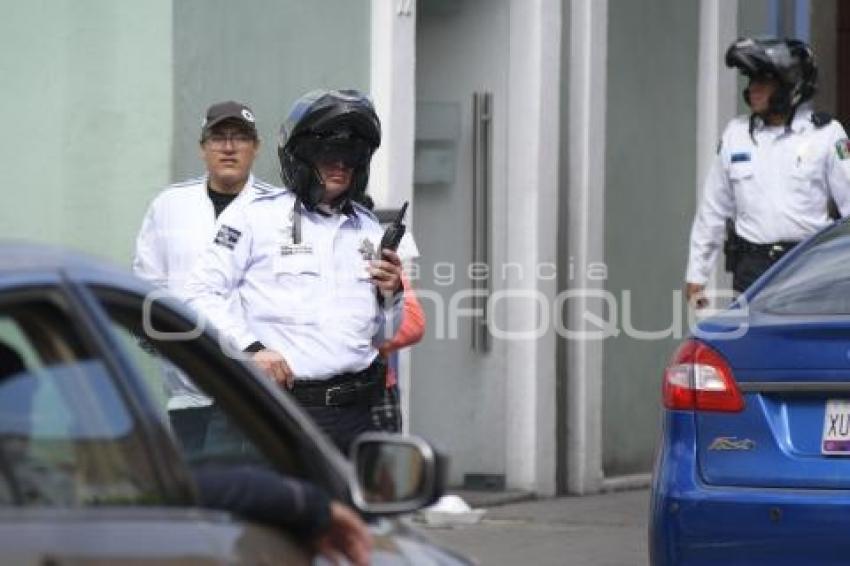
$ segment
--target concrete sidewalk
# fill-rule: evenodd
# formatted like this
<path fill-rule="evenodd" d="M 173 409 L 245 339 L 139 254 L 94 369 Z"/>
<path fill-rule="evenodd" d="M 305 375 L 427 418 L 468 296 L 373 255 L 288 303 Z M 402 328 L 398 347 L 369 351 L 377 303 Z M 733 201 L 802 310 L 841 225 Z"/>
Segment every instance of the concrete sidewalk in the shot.
<path fill-rule="evenodd" d="M 598 495 L 527 501 L 490 507 L 480 524 L 447 528 L 425 527 L 426 533 L 437 542 L 475 559 L 483 565 L 507 566 L 640 566 L 648 563 L 646 535 L 648 507 L 648 491 L 644 489 Z"/>

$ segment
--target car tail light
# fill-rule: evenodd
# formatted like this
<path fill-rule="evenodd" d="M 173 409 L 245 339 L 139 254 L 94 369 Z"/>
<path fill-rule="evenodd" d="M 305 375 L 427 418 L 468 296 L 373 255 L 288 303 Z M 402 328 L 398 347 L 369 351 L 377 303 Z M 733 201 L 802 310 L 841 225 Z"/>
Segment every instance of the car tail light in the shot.
<path fill-rule="evenodd" d="M 724 358 L 715 350 L 699 341 L 691 339 L 680 346 L 664 373 L 663 392 L 664 406 L 669 409 L 706 411 L 733 412 L 741 411 L 744 407 L 744 400 L 737 385 L 730 367 Z"/>

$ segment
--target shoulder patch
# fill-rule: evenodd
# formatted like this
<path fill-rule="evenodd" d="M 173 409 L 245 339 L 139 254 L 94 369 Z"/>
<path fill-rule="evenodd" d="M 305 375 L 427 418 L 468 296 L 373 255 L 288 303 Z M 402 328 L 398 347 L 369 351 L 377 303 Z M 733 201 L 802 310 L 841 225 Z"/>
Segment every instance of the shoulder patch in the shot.
<path fill-rule="evenodd" d="M 260 187 L 272 190 L 278 189 L 280 187 L 275 187 L 275 186 L 269 183 L 263 181 L 257 180 L 254 181 L 254 186 L 256 187 Z"/>
<path fill-rule="evenodd" d="M 241 237 L 242 233 L 236 229 L 226 225 L 221 225 L 221 226 L 215 237 L 214 242 L 215 244 L 226 248 L 230 250 L 233 250 Z"/>
<path fill-rule="evenodd" d="M 847 138 L 843 138 L 835 143 L 836 154 L 840 160 L 844 160 L 850 157 L 850 142 Z"/>
<path fill-rule="evenodd" d="M 816 128 L 820 128 L 829 124 L 833 119 L 832 115 L 827 112 L 813 112 L 811 118 L 811 122 Z"/>
<path fill-rule="evenodd" d="M 374 212 L 368 208 L 357 202 L 352 201 L 352 205 L 356 212 L 365 216 L 377 222 L 380 222 Z"/>
<path fill-rule="evenodd" d="M 204 176 L 194 178 L 190 179 L 170 185 L 170 188 L 174 188 L 190 186 L 199 184 L 204 182 L 205 178 Z"/>
<path fill-rule="evenodd" d="M 253 198 L 274 197 L 287 192 L 285 188 L 274 186 L 263 182 L 255 181 L 252 186 Z"/>

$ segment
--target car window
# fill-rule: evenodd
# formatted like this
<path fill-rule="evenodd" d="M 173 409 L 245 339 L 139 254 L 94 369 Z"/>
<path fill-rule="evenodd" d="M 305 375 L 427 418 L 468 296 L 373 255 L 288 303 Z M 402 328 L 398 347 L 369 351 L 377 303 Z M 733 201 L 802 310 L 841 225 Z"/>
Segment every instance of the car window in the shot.
<path fill-rule="evenodd" d="M 157 480 L 143 449 L 144 444 L 122 395 L 102 360 L 83 345 L 80 334 L 57 301 L 5 296 L 0 304 L 0 506 L 38 506 L 77 507 L 134 504 L 155 504 L 163 501 Z"/>
<path fill-rule="evenodd" d="M 209 464 L 246 463 L 268 465 L 266 459 L 239 426 L 220 405 L 204 393 L 191 374 L 181 369 L 151 341 L 138 334 L 137 329 L 129 327 L 129 320 L 114 309 L 110 309 L 111 320 L 125 351 L 131 355 L 143 376 L 162 416 L 166 419 L 182 453 L 188 463 L 194 465 Z"/>
<path fill-rule="evenodd" d="M 111 320 L 114 334 L 143 374 L 149 391 L 146 396 L 156 399 L 165 425 L 170 426 L 187 462 L 194 465 L 212 464 L 225 465 L 254 464 L 271 467 L 280 474 L 309 480 L 337 497 L 348 498 L 349 482 L 345 471 L 324 452 L 330 447 L 318 444 L 318 431 L 304 427 L 306 418 L 295 409 L 291 412 L 280 401 L 269 394 L 265 384 L 242 363 L 225 354 L 213 334 L 203 332 L 191 338 L 171 339 L 156 334 L 186 335 L 194 333 L 195 319 L 185 309 L 170 300 L 154 301 L 145 307 L 145 297 L 132 292 L 104 285 L 92 285 L 88 287 Z M 191 424 L 187 434 L 176 412 L 188 407 L 187 395 L 173 395 L 173 381 L 167 375 L 172 369 L 179 370 L 181 376 L 205 396 L 216 401 L 211 405 L 217 422 L 210 426 L 203 442 L 196 443 L 200 435 L 192 435 Z M 149 327 L 156 330 L 150 338 L 145 331 L 145 316 Z"/>
<path fill-rule="evenodd" d="M 199 340 L 172 341 L 151 339 L 145 335 L 142 319 L 142 299 L 95 287 L 95 293 L 104 307 L 121 344 L 143 376 L 151 397 L 155 400 L 161 416 L 169 427 L 186 462 L 192 466 L 213 465 L 258 465 L 302 477 L 306 476 L 295 448 L 286 442 L 286 431 L 267 431 L 257 419 L 253 400 L 228 394 L 226 388 L 213 392 L 207 392 L 213 374 L 220 378 L 214 382 L 227 382 L 232 378 L 213 355 L 199 348 Z M 174 321 L 163 322 L 158 318 L 164 309 L 157 305 L 151 315 L 155 328 L 165 328 Z M 268 441 L 262 448 L 256 443 L 256 436 L 265 434 Z M 272 460 L 267 456 L 269 444 L 276 450 Z"/>
<path fill-rule="evenodd" d="M 759 292 L 753 299 L 750 305 L 751 309 L 775 314 L 804 315 L 850 314 L 850 230 L 850 223 L 843 223 L 817 236 L 802 253 L 792 258 Z"/>

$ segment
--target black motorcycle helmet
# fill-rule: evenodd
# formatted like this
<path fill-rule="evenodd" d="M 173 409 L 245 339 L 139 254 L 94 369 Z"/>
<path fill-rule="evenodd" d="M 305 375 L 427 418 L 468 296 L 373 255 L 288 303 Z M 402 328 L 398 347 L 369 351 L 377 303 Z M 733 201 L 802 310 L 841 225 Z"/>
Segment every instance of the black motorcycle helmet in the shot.
<path fill-rule="evenodd" d="M 741 73 L 749 78 L 773 78 L 780 84 L 770 101 L 769 113 L 787 116 L 789 123 L 799 105 L 812 98 L 816 91 L 817 69 L 812 51 L 808 45 L 802 41 L 794 39 L 762 38 L 741 38 L 730 46 L 726 53 L 725 60 L 727 67 L 737 67 Z M 745 89 L 743 93 L 745 101 L 749 104 L 749 90 Z"/>
<path fill-rule="evenodd" d="M 380 121 L 370 100 L 361 92 L 354 90 L 317 90 L 302 96 L 294 105 L 280 131 L 278 142 L 278 153 L 283 183 L 292 190 L 308 210 L 312 210 L 321 202 L 325 188 L 316 166 L 321 161 L 340 161 L 353 168 L 352 182 L 338 206 L 343 210 L 353 201 L 361 201 L 367 187 L 371 157 L 380 144 L 381 136 Z"/>

